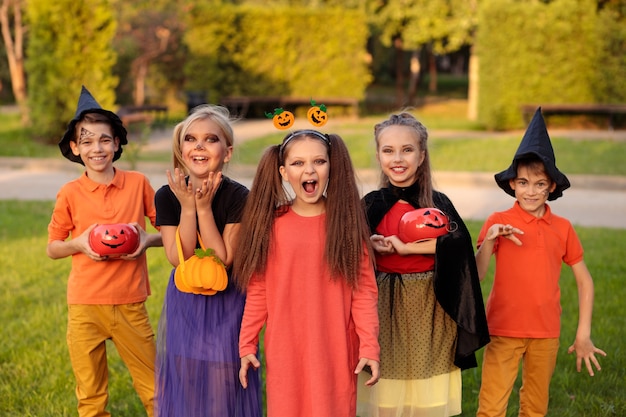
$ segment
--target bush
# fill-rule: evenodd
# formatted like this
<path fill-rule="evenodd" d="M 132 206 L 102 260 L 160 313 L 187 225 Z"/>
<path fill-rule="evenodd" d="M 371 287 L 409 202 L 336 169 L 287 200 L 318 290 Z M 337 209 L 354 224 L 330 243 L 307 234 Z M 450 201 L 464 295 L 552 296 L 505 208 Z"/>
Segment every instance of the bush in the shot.
<path fill-rule="evenodd" d="M 28 59 L 26 62 L 28 75 L 29 105 L 34 135 L 47 143 L 56 143 L 62 135 L 68 123 L 74 116 L 81 85 L 85 85 L 96 98 L 103 108 L 111 109 L 115 101 L 114 90 L 117 80 L 111 73 L 117 56 L 110 45 L 116 28 L 111 9 L 106 2 L 95 0 L 82 1 L 62 0 L 52 2 L 45 0 L 30 0 L 27 4 L 27 17 L 29 25 Z"/>
<path fill-rule="evenodd" d="M 476 50 L 480 60 L 479 79 L 479 119 L 490 129 L 520 128 L 524 125 L 520 108 L 521 104 L 576 103 L 608 103 L 622 101 L 626 95 L 626 86 L 623 82 L 626 66 L 623 22 L 619 23 L 619 15 L 607 11 L 597 12 L 597 2 L 589 0 L 557 0 L 546 2 L 537 0 L 522 2 L 511 0 L 487 0 L 481 4 L 476 44 Z"/>
<path fill-rule="evenodd" d="M 218 7 L 198 5 L 190 14 L 185 41 L 190 53 L 185 68 L 188 81 L 187 90 L 207 91 L 210 102 L 218 102 L 220 97 L 230 95 L 316 97 L 339 96 L 363 99 L 366 88 L 371 79 L 366 62 L 366 44 L 368 33 L 365 16 L 359 11 L 329 8 L 229 6 Z"/>

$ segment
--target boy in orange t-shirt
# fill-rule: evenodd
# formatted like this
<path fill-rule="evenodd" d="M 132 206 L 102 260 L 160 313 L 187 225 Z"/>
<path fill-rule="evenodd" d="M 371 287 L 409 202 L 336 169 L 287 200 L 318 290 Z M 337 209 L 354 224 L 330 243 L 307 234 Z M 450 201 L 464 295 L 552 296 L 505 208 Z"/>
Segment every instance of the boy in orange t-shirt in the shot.
<path fill-rule="evenodd" d="M 145 249 L 162 245 L 160 233 L 149 234 L 145 230 L 147 216 L 154 227 L 156 216 L 154 201 L 154 191 L 143 174 L 115 169 L 112 163 L 122 155 L 122 145 L 127 144 L 126 131 L 117 115 L 101 108 L 84 86 L 80 95 L 76 114 L 59 144 L 62 154 L 71 161 L 85 165 L 85 172 L 81 177 L 64 185 L 58 193 L 54 210 L 48 228 L 47 254 L 52 260 L 72 256 L 72 268 L 69 276 L 67 293 L 68 311 L 67 343 L 76 383 L 79 416 L 104 416 L 110 414 L 105 410 L 108 400 L 108 374 L 106 352 L 106 339 L 112 340 L 131 374 L 134 386 L 149 416 L 153 415 L 155 345 L 154 334 L 144 303 L 150 293 Z M 99 224 L 112 224 L 128 223 L 139 233 L 139 244 L 135 252 L 116 257 L 101 256 L 89 244 L 89 234 Z"/>
<path fill-rule="evenodd" d="M 580 373 L 583 360 L 590 375 L 594 375 L 593 366 L 600 370 L 596 354 L 606 356 L 605 352 L 595 347 L 590 339 L 594 291 L 592 278 L 583 259 L 583 249 L 575 230 L 567 219 L 553 214 L 546 201 L 558 199 L 570 185 L 568 179 L 556 167 L 554 153 L 540 108 L 536 112 L 508 169 L 495 175 L 496 182 L 506 193 L 517 198 L 514 206 L 506 211 L 493 213 L 484 224 L 478 238 L 476 260 L 480 280 L 486 275 L 492 253 L 496 258 L 494 283 L 486 305 L 487 320 L 491 341 L 484 349 L 482 377 L 477 416 L 505 416 L 509 397 L 516 379 L 520 359 L 523 369 L 519 416 L 544 416 L 548 409 L 550 381 L 555 368 L 559 344 L 561 308 L 559 282 L 562 263 L 571 266 L 577 284 L 579 296 L 579 319 L 575 341 L 568 349 L 568 353 L 576 352 L 576 366 Z"/>

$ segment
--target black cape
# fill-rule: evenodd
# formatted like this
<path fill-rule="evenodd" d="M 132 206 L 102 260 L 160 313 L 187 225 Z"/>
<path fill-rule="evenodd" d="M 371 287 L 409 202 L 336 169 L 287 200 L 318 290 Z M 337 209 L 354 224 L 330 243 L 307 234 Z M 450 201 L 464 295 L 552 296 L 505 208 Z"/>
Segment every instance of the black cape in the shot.
<path fill-rule="evenodd" d="M 449 233 L 437 238 L 433 281 L 436 299 L 445 311 L 457 323 L 457 341 L 454 364 L 462 369 L 477 367 L 475 352 L 490 341 L 481 289 L 477 271 L 471 237 L 467 228 L 450 200 L 444 193 L 433 191 L 434 205 L 448 215 L 450 222 L 454 222 L 458 227 Z M 412 187 L 400 188 L 392 186 L 368 193 L 363 199 L 371 232 L 375 233 L 377 227 L 385 215 L 398 200 L 403 199 L 416 208 L 420 208 L 417 201 L 418 185 L 414 183 Z"/>

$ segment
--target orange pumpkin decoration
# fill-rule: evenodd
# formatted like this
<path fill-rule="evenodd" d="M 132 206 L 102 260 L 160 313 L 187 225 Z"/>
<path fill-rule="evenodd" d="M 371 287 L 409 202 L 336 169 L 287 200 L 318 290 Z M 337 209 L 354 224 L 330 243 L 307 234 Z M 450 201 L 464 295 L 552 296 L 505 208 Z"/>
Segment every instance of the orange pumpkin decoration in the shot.
<path fill-rule="evenodd" d="M 179 232 L 177 229 L 176 236 L 176 241 L 180 263 L 175 272 L 175 284 L 180 291 L 196 294 L 209 295 L 215 295 L 218 291 L 222 291 L 227 287 L 228 279 L 226 269 L 223 263 L 215 254 L 213 249 L 205 249 L 202 241 L 199 235 L 198 236 L 202 249 L 195 249 L 195 254 L 190 258 L 184 261 L 180 239 Z"/>
<path fill-rule="evenodd" d="M 140 239 L 139 234 L 135 227 L 129 224 L 99 224 L 89 233 L 89 244 L 93 251 L 100 255 L 112 258 L 134 253 L 137 249 L 140 243 Z"/>
<path fill-rule="evenodd" d="M 175 284 L 179 291 L 189 293 L 205 295 L 213 295 L 217 293 L 217 291 L 213 289 L 208 289 L 201 286 L 195 286 L 190 284 L 187 278 L 192 276 L 192 272 L 190 270 L 190 263 L 187 261 L 194 260 L 194 262 L 198 258 L 192 257 L 185 262 L 183 268 L 181 263 L 176 269 L 174 278 Z M 200 273 L 198 270 L 194 273 Z"/>
<path fill-rule="evenodd" d="M 312 107 L 308 110 L 307 115 L 307 119 L 312 125 L 316 127 L 320 127 L 326 124 L 328 120 L 327 107 L 323 104 L 318 106 L 312 98 L 310 104 Z"/>
<path fill-rule="evenodd" d="M 295 118 L 292 112 L 284 110 L 281 108 L 276 108 L 273 113 L 265 113 L 266 117 L 273 119 L 274 127 L 280 130 L 284 130 L 290 128 L 295 123 Z"/>

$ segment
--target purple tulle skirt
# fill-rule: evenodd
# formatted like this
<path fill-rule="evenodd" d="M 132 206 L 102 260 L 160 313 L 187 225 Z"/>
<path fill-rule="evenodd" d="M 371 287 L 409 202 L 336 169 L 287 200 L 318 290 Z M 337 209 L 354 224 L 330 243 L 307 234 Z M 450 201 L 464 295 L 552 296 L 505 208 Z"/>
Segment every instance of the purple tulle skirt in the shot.
<path fill-rule="evenodd" d="M 245 295 L 239 292 L 230 281 L 227 289 L 212 296 L 198 295 L 180 292 L 174 284 L 174 270 L 168 284 L 162 314 L 158 325 L 156 377 L 155 415 L 159 417 L 259 417 L 263 415 L 260 376 L 260 370 L 249 370 L 248 388 L 244 390 L 239 381 L 240 358 L 238 352 L 238 340 L 245 299 Z"/>

